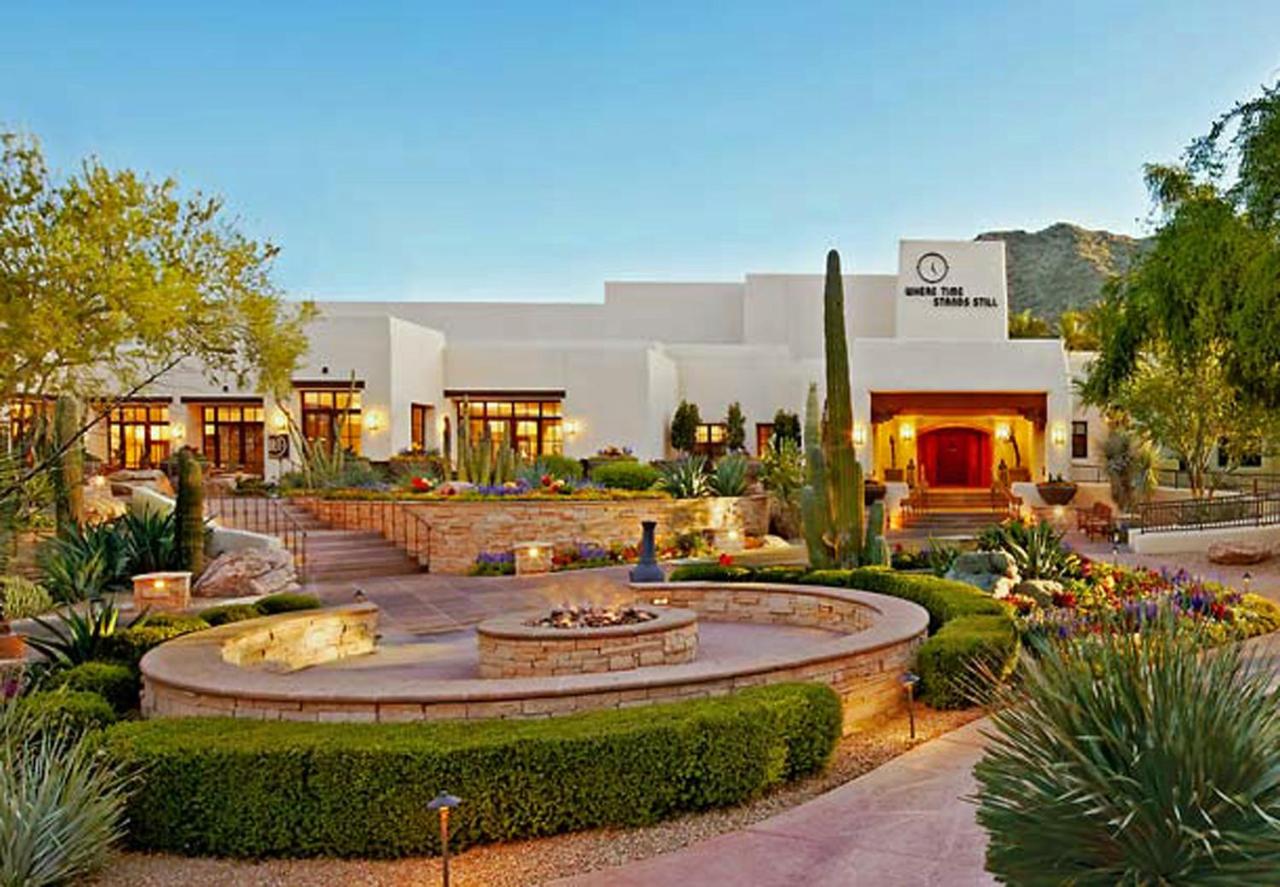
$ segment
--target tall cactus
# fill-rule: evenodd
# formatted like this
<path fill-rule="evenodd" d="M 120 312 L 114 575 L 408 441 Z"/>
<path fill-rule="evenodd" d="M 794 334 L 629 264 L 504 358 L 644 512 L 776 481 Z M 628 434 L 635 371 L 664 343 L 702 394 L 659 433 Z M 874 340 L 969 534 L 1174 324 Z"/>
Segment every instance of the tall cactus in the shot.
<path fill-rule="evenodd" d="M 203 510 L 204 494 L 202 468 L 194 453 L 185 447 L 178 452 L 178 481 L 175 508 L 175 523 L 176 545 L 179 561 L 183 569 L 199 574 L 204 568 L 205 531 Z"/>
<path fill-rule="evenodd" d="M 64 535 L 83 522 L 83 452 L 79 441 L 75 439 L 80 429 L 80 402 L 72 395 L 64 394 L 57 397 L 54 416 L 54 445 L 64 449 L 59 459 L 54 473 L 56 529 L 59 535 Z"/>
<path fill-rule="evenodd" d="M 830 531 L 829 511 L 827 507 L 825 469 L 821 438 L 821 418 L 816 383 L 810 383 L 806 404 L 803 441 L 806 458 L 807 484 L 801 491 L 801 509 L 805 539 L 811 566 L 815 569 L 829 568 L 832 564 L 826 540 Z"/>
<path fill-rule="evenodd" d="M 867 509 L 866 544 L 862 560 L 864 564 L 872 566 L 891 566 L 891 552 L 883 534 L 885 527 L 884 501 L 876 501 Z"/>
<path fill-rule="evenodd" d="M 845 328 L 844 296 L 839 254 L 832 249 L 828 254 L 824 295 L 824 328 L 826 367 L 826 396 L 822 445 L 826 476 L 827 502 L 830 514 L 831 532 L 828 542 L 834 562 L 843 568 L 857 566 L 864 546 L 865 504 L 862 472 L 853 443 L 853 421 L 849 362 Z"/>

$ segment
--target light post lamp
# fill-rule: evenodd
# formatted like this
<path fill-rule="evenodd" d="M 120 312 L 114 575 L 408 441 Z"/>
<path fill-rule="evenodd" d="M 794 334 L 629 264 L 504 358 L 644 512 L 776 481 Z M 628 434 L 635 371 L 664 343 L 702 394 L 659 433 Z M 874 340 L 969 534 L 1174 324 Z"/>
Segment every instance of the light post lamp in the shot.
<path fill-rule="evenodd" d="M 1245 571 L 1242 577 L 1244 588 L 1244 592 L 1247 594 L 1250 590 L 1250 585 L 1253 577 L 1250 571 Z"/>
<path fill-rule="evenodd" d="M 904 689 L 906 694 L 909 719 L 910 739 L 914 740 L 916 736 L 914 713 L 914 689 L 920 680 L 919 676 L 912 672 L 908 671 L 901 676 L 900 681 Z"/>
<path fill-rule="evenodd" d="M 428 809 L 439 812 L 439 823 L 442 853 L 442 887 L 449 887 L 450 879 L 449 860 L 450 862 L 448 821 L 450 809 L 461 804 L 461 799 L 446 792 L 440 792 L 428 805 Z"/>

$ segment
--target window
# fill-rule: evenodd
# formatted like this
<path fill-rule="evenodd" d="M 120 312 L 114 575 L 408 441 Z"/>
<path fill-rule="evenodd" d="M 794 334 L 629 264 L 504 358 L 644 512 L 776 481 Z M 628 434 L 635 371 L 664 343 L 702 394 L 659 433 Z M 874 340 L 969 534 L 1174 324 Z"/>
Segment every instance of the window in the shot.
<path fill-rule="evenodd" d="M 756 423 L 756 449 L 757 455 L 762 457 L 771 444 L 774 428 L 773 423 Z"/>
<path fill-rule="evenodd" d="M 1071 449 L 1071 457 L 1074 459 L 1088 459 L 1088 425 L 1087 421 L 1073 421 L 1072 426 Z"/>
<path fill-rule="evenodd" d="M 107 422 L 108 464 L 130 469 L 159 467 L 170 454 L 169 403 L 126 403 L 110 410 Z"/>
<path fill-rule="evenodd" d="M 203 432 L 203 453 L 213 467 L 232 470 L 241 470 L 262 474 L 264 462 L 264 417 L 263 406 L 256 404 L 205 405 L 201 408 Z"/>
<path fill-rule="evenodd" d="M 473 442 L 488 437 L 496 448 L 507 441 L 523 459 L 546 454 L 560 454 L 563 450 L 563 419 L 561 402 L 549 400 L 487 400 L 461 401 L 457 404 L 459 422 L 467 421 L 469 434 Z"/>
<path fill-rule="evenodd" d="M 37 430 L 38 421 L 42 418 L 51 418 L 52 414 L 51 404 L 42 400 L 21 398 L 10 403 L 7 408 L 0 417 L 0 432 L 3 436 L 3 447 L 12 450 L 20 447 L 29 451 L 35 444 L 34 437 Z"/>
<path fill-rule="evenodd" d="M 726 423 L 703 423 L 696 428 L 694 452 L 714 457 L 722 454 L 726 451 L 727 428 Z"/>
<path fill-rule="evenodd" d="M 300 392 L 302 403 L 302 429 L 304 437 L 310 442 L 339 442 L 343 449 L 358 455 L 361 450 L 361 391 L 345 388 L 344 389 L 304 390 Z"/>
<path fill-rule="evenodd" d="M 428 441 L 432 440 L 432 427 L 434 420 L 434 405 L 414 403 L 411 406 L 411 449 L 417 452 L 425 452 L 428 448 Z"/>

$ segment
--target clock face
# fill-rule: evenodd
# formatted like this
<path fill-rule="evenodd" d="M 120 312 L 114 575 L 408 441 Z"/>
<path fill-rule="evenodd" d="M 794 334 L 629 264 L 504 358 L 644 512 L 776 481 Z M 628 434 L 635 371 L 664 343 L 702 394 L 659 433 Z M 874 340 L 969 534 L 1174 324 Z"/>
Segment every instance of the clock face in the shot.
<path fill-rule="evenodd" d="M 945 278 L 949 270 L 948 262 L 942 255 L 936 252 L 929 252 L 920 256 L 917 265 L 917 273 L 922 280 L 931 284 L 936 284 Z"/>

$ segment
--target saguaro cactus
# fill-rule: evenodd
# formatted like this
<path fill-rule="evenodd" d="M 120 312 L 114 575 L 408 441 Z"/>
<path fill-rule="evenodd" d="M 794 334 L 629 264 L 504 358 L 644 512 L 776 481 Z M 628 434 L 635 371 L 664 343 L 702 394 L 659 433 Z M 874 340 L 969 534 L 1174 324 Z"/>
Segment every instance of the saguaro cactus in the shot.
<path fill-rule="evenodd" d="M 891 566 L 891 552 L 883 534 L 885 526 L 884 501 L 876 501 L 867 509 L 866 543 L 862 560 L 864 564 L 872 566 Z"/>
<path fill-rule="evenodd" d="M 807 484 L 801 491 L 801 508 L 805 538 L 811 566 L 816 569 L 829 567 L 832 563 L 826 540 L 830 529 L 829 511 L 827 507 L 825 469 L 821 438 L 821 417 L 816 383 L 810 383 L 806 404 L 803 441 L 806 458 Z"/>
<path fill-rule="evenodd" d="M 57 464 L 54 476 L 56 529 L 61 536 L 83 521 L 83 454 L 80 442 L 74 440 L 80 425 L 80 402 L 70 394 L 62 394 L 56 401 L 54 419 L 54 440 L 57 447 L 65 447 Z"/>
<path fill-rule="evenodd" d="M 853 444 L 853 422 L 848 351 L 846 338 L 843 285 L 839 255 L 834 249 L 828 253 L 824 294 L 824 327 L 826 370 L 826 397 L 822 446 L 826 473 L 827 499 L 831 523 L 830 546 L 833 560 L 841 567 L 852 567 L 858 565 L 864 544 L 864 493 L 862 473 Z"/>
<path fill-rule="evenodd" d="M 175 522 L 176 544 L 180 562 L 183 568 L 197 575 L 203 570 L 205 540 L 203 506 L 204 493 L 202 468 L 194 453 L 187 447 L 178 452 L 178 482 L 175 509 Z"/>

